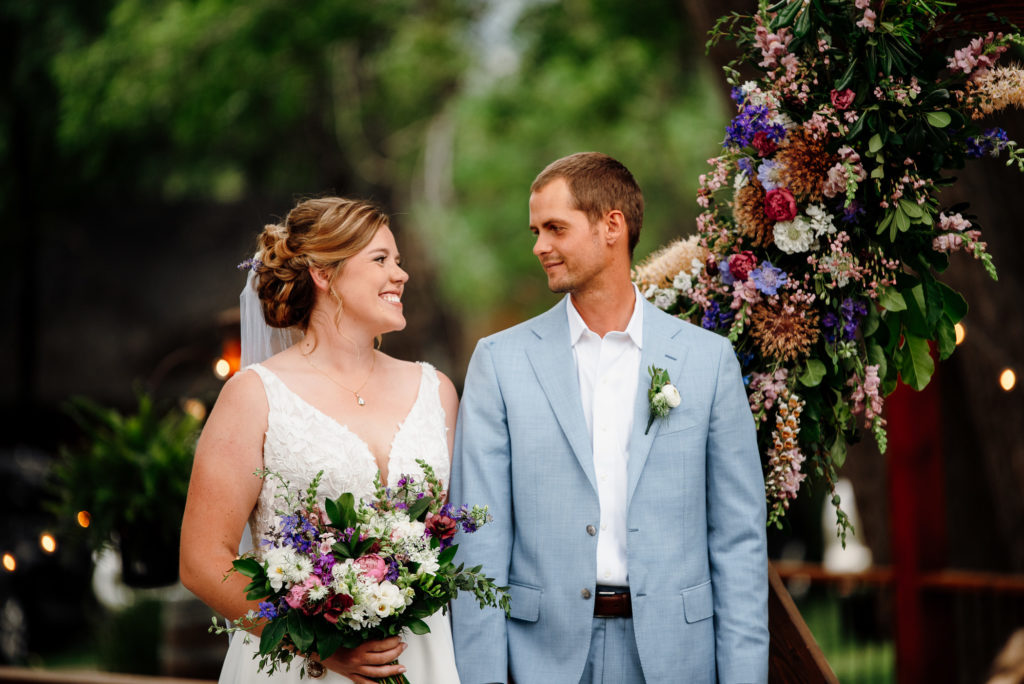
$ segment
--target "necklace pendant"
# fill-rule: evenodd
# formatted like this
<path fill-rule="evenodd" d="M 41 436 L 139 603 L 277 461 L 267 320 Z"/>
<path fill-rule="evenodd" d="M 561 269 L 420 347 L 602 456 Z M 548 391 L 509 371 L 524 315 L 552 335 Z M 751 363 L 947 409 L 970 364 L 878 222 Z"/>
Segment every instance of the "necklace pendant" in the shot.
<path fill-rule="evenodd" d="M 356 397 L 358 406 L 365 406 L 365 401 L 362 397 L 357 394 Z"/>

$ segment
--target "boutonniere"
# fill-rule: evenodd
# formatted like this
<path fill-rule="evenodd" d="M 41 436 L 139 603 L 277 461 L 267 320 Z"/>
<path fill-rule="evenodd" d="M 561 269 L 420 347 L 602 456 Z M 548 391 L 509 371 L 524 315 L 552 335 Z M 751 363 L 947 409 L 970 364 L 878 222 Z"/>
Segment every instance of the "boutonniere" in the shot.
<path fill-rule="evenodd" d="M 648 393 L 650 408 L 650 417 L 644 435 L 648 434 L 655 418 L 667 416 L 671 410 L 681 404 L 681 395 L 675 386 L 671 383 L 670 378 L 666 370 L 652 366 L 650 366 L 651 384 Z"/>

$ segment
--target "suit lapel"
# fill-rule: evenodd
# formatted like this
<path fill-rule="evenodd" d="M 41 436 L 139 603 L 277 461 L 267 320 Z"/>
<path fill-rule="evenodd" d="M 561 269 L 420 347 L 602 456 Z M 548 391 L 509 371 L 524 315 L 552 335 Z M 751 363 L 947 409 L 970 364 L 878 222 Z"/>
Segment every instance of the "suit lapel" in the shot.
<path fill-rule="evenodd" d="M 583 470 L 596 491 L 591 439 L 583 412 L 575 360 L 570 342 L 565 299 L 536 320 L 530 328 L 536 337 L 526 351 L 538 381 L 551 406 L 557 420 Z"/>
<path fill-rule="evenodd" d="M 643 342 L 640 367 L 638 371 L 638 389 L 635 402 L 633 426 L 628 446 L 629 459 L 627 469 L 627 509 L 647 459 L 650 449 L 664 419 L 655 419 L 648 433 L 644 434 L 651 414 L 648 395 L 650 384 L 649 366 L 653 366 L 667 370 L 672 384 L 682 388 L 685 379 L 680 376 L 687 349 L 675 339 L 680 330 L 657 308 L 645 301 L 644 306 Z"/>

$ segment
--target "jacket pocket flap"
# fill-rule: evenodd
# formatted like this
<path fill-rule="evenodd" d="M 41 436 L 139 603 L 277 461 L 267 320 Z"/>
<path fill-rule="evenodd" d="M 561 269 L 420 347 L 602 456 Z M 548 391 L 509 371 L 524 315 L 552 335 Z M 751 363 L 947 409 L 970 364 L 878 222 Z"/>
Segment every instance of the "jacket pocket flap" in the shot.
<path fill-rule="evenodd" d="M 538 620 L 542 590 L 538 588 L 510 583 L 509 587 L 510 607 L 509 617 L 520 620 L 534 622 Z"/>
<path fill-rule="evenodd" d="M 709 581 L 682 591 L 685 618 L 688 623 L 692 623 L 712 617 L 714 612 L 713 605 L 713 595 L 711 582 Z"/>

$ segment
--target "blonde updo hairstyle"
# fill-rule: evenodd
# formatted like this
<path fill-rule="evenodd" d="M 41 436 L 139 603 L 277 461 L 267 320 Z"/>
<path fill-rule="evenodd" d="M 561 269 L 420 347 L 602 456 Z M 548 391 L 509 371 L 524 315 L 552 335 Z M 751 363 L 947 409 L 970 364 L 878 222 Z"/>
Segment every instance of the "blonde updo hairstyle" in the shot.
<path fill-rule="evenodd" d="M 303 200 L 289 212 L 283 224 L 267 224 L 258 239 L 258 257 L 261 263 L 258 268 L 256 286 L 266 323 L 275 328 L 295 327 L 306 332 L 316 299 L 316 288 L 309 269 L 314 268 L 330 272 L 329 288 L 333 295 L 333 285 L 347 259 L 357 254 L 370 243 L 380 228 L 389 224 L 388 217 L 378 208 L 369 202 L 333 197 Z"/>

